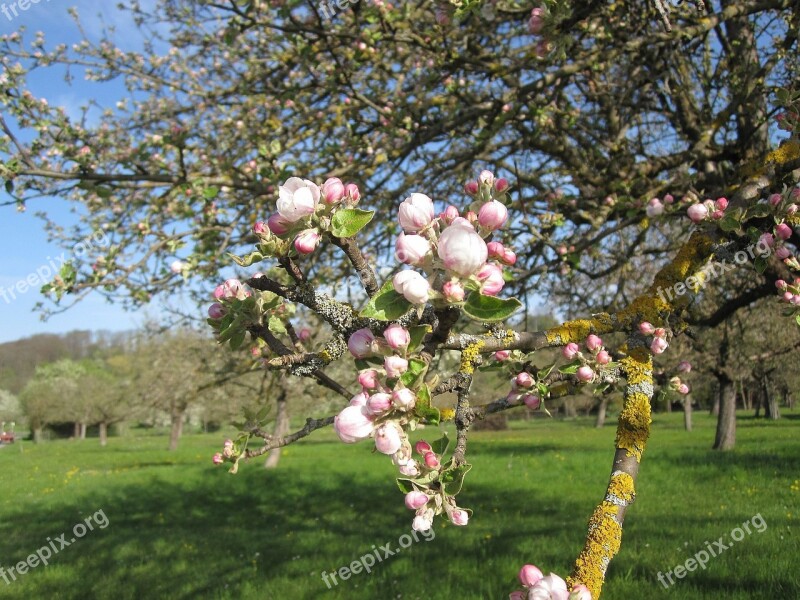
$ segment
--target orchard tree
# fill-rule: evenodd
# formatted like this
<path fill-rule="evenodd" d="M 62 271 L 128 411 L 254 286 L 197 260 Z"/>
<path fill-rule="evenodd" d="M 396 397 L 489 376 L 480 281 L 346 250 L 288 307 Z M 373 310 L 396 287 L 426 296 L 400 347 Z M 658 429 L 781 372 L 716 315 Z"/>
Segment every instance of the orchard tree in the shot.
<path fill-rule="evenodd" d="M 789 0 L 747 0 L 669 4 L 661 1 L 524 3 L 464 1 L 437 5 L 376 2 L 329 18 L 312 2 L 194 2 L 171 0 L 148 14 L 132 3 L 132 15 L 148 38 L 143 50 L 122 50 L 109 38 L 58 49 L 14 33 L 3 38 L 3 171 L 12 200 L 21 210 L 42 195 L 63 196 L 84 208 L 79 226 L 66 231 L 49 222 L 51 235 L 70 247 L 102 231 L 108 243 L 77 255 L 44 290 L 54 298 L 78 299 L 93 289 L 137 307 L 180 286 L 196 296 L 228 266 L 228 251 L 243 270 L 257 264 L 262 272 L 220 283 L 208 315 L 221 343 L 270 347 L 266 367 L 310 378 L 350 403 L 336 415 L 307 419 L 305 427 L 282 437 L 265 431 L 261 414 L 249 415 L 238 439 L 227 442 L 215 461 L 238 465 L 332 424 L 345 443 L 373 437 L 378 451 L 393 457 L 416 529 L 430 529 L 437 514 L 466 526 L 470 514 L 456 499 L 468 472 L 467 439 L 474 419 L 519 406 L 542 411 L 553 399 L 587 387 L 623 396 L 610 483 L 589 524 L 587 539 L 567 583 L 526 564 L 515 598 L 599 597 L 608 564 L 617 551 L 649 432 L 650 405 L 655 389 L 653 362 L 684 331 L 694 305 L 724 279 L 705 270 L 720 259 L 741 261 L 756 292 L 734 288 L 713 316 L 720 323 L 736 309 L 768 295 L 797 318 L 798 176 L 797 5 Z M 28 89 L 28 72 L 64 67 L 97 81 L 122 80 L 129 93 L 90 125 Z M 568 299 L 569 320 L 544 330 L 515 328 L 515 312 L 547 291 Z M 498 369 L 512 382 L 501 398 L 476 398 L 471 382 L 486 367 Z M 290 321 L 295 306 L 327 323 L 311 345 L 298 348 Z M 452 454 L 447 439 L 409 445 L 408 431 L 444 420 L 454 420 L 457 434 Z M 358 382 L 331 378 L 329 364 L 346 357 L 355 361 Z M 439 412 L 432 399 L 452 391 L 456 407 Z M 461 355 L 452 370 L 438 358 L 445 350 Z M 541 357 L 554 348 L 564 355 L 557 363 Z"/>

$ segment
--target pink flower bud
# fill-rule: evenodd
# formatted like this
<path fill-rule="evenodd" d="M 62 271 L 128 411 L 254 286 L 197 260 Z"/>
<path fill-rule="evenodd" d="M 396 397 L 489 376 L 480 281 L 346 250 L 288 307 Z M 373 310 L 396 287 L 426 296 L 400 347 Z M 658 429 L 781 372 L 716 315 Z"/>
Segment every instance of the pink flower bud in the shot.
<path fill-rule="evenodd" d="M 568 360 L 574 359 L 577 355 L 580 349 L 577 343 L 571 342 L 566 345 L 562 350 L 562 355 Z"/>
<path fill-rule="evenodd" d="M 664 206 L 658 198 L 654 198 L 649 201 L 646 209 L 646 213 L 649 218 L 657 217 L 663 214 L 664 210 Z"/>
<path fill-rule="evenodd" d="M 478 214 L 478 221 L 481 226 L 491 231 L 498 229 L 506 222 L 508 215 L 508 211 L 504 204 L 496 200 L 492 200 L 482 205 Z"/>
<path fill-rule="evenodd" d="M 787 288 L 787 284 L 785 280 L 780 279 L 775 282 L 775 284 L 776 288 L 780 290 L 784 290 Z"/>
<path fill-rule="evenodd" d="M 416 400 L 416 396 L 414 392 L 407 388 L 400 388 L 392 392 L 392 402 L 395 407 L 401 410 L 408 410 L 414 407 Z"/>
<path fill-rule="evenodd" d="M 369 398 L 369 394 L 365 391 L 362 391 L 351 398 L 349 405 L 352 406 L 366 407 Z"/>
<path fill-rule="evenodd" d="M 793 295 L 793 296 L 790 302 L 795 305 L 800 305 L 800 295 Z"/>
<path fill-rule="evenodd" d="M 430 286 L 425 278 L 416 271 L 406 270 L 398 273 L 393 277 L 393 286 L 395 290 L 406 298 L 411 303 L 417 305 L 423 304 L 428 301 L 429 296 Z"/>
<path fill-rule="evenodd" d="M 460 216 L 458 208 L 450 204 L 440 216 L 444 222 L 448 225 L 454 220 Z"/>
<path fill-rule="evenodd" d="M 488 250 L 485 242 L 475 231 L 471 224 L 466 219 L 458 218 L 442 232 L 439 239 L 437 251 L 444 264 L 445 268 L 462 277 L 468 277 L 477 271 L 486 261 L 488 257 Z"/>
<path fill-rule="evenodd" d="M 432 452 L 427 452 L 429 453 L 424 454 L 424 461 L 426 465 L 429 469 L 435 469 L 440 466 L 440 462 L 436 454 Z"/>
<path fill-rule="evenodd" d="M 224 317 L 227 311 L 220 303 L 215 303 L 208 307 L 208 314 L 210 318 L 215 319 L 220 319 Z"/>
<path fill-rule="evenodd" d="M 395 252 L 395 256 L 398 261 L 413 266 L 419 266 L 423 264 L 426 258 L 431 252 L 431 244 L 427 239 L 420 235 L 413 234 L 409 235 L 401 233 L 396 241 Z"/>
<path fill-rule="evenodd" d="M 692 368 L 692 366 L 690 362 L 686 361 L 682 361 L 677 365 L 677 370 L 678 372 L 687 373 L 691 372 Z"/>
<path fill-rule="evenodd" d="M 527 588 L 530 588 L 537 584 L 543 577 L 542 571 L 535 566 L 530 564 L 525 564 L 520 570 L 518 576 L 521 584 Z"/>
<path fill-rule="evenodd" d="M 253 232 L 257 235 L 264 235 L 270 233 L 270 229 L 267 223 L 263 221 L 257 221 L 253 226 Z"/>
<path fill-rule="evenodd" d="M 370 396 L 366 405 L 371 414 L 376 415 L 386 412 L 392 407 L 392 397 L 387 393 L 380 392 Z"/>
<path fill-rule="evenodd" d="M 345 187 L 342 181 L 339 178 L 333 177 L 326 180 L 322 187 L 322 194 L 325 204 L 332 205 L 339 203 L 345 195 Z"/>
<path fill-rule="evenodd" d="M 568 592 L 565 580 L 551 572 L 550 574 L 542 578 L 536 585 L 534 591 L 534 598 L 547 598 L 560 600 L 568 596 Z"/>
<path fill-rule="evenodd" d="M 666 204 L 672 204 L 674 201 L 674 197 L 670 194 L 666 194 L 663 199 L 663 202 Z"/>
<path fill-rule="evenodd" d="M 453 524 L 457 526 L 467 526 L 469 518 L 469 514 L 464 510 L 460 509 L 456 509 L 451 512 L 450 519 Z"/>
<path fill-rule="evenodd" d="M 403 432 L 396 423 L 389 421 L 380 426 L 375 432 L 375 446 L 378 451 L 384 454 L 391 455 L 397 452 L 402 447 L 402 438 Z"/>
<path fill-rule="evenodd" d="M 494 188 L 495 186 L 495 191 L 499 193 L 503 193 L 507 191 L 509 187 L 509 181 L 505 178 L 499 178 L 495 181 Z"/>
<path fill-rule="evenodd" d="M 470 196 L 474 196 L 478 193 L 479 189 L 479 185 L 477 181 L 468 181 L 464 186 L 464 190 L 466 194 Z"/>
<path fill-rule="evenodd" d="M 778 237 L 784 240 L 789 239 L 792 235 L 792 230 L 790 226 L 784 222 L 780 224 L 775 227 L 775 232 Z"/>
<path fill-rule="evenodd" d="M 592 600 L 591 592 L 586 586 L 582 584 L 578 584 L 573 587 L 567 599 L 568 600 Z"/>
<path fill-rule="evenodd" d="M 666 330 L 660 327 L 655 329 L 653 333 L 656 337 L 663 338 L 666 336 Z"/>
<path fill-rule="evenodd" d="M 434 218 L 434 212 L 433 201 L 427 195 L 419 193 L 412 193 L 410 197 L 406 198 L 400 205 L 399 210 L 399 221 L 401 226 L 406 232 L 415 233 L 428 226 Z"/>
<path fill-rule="evenodd" d="M 526 600 L 527 598 L 527 594 L 521 591 L 514 591 L 509 594 L 509 600 Z"/>
<path fill-rule="evenodd" d="M 224 461 L 223 457 L 221 453 L 215 453 L 212 458 L 212 460 L 213 464 L 218 465 L 223 463 Z"/>
<path fill-rule="evenodd" d="M 320 190 L 318 186 L 309 180 L 304 180 L 297 177 L 290 177 L 283 185 L 279 186 L 279 197 L 277 204 L 278 213 L 287 221 L 293 223 L 314 213 L 320 198 Z"/>
<path fill-rule="evenodd" d="M 770 233 L 765 233 L 760 236 L 758 244 L 761 248 L 772 248 L 774 245 L 774 236 Z"/>
<path fill-rule="evenodd" d="M 313 252 L 319 244 L 321 237 L 316 229 L 307 229 L 300 232 L 294 240 L 294 248 L 301 254 L 309 254 Z"/>
<path fill-rule="evenodd" d="M 650 335 L 654 333 L 655 329 L 653 325 L 649 322 L 645 321 L 640 323 L 639 328 L 640 332 L 645 335 Z"/>
<path fill-rule="evenodd" d="M 596 358 L 597 363 L 603 365 L 607 364 L 612 360 L 609 354 L 606 350 L 602 350 L 597 353 Z"/>
<path fill-rule="evenodd" d="M 526 388 L 530 388 L 534 383 L 534 379 L 529 373 L 525 372 L 520 372 L 516 377 L 514 381 L 518 387 Z"/>
<path fill-rule="evenodd" d="M 503 350 L 495 352 L 494 356 L 496 360 L 501 361 L 501 362 L 507 360 L 510 356 L 510 351 L 506 350 Z"/>
<path fill-rule="evenodd" d="M 411 459 L 407 461 L 405 465 L 400 465 L 398 470 L 401 474 L 407 477 L 418 477 L 421 473 L 419 466 L 416 460 Z"/>
<path fill-rule="evenodd" d="M 183 271 L 186 264 L 179 260 L 176 260 L 171 263 L 170 268 L 171 272 L 175 274 L 181 274 Z"/>
<path fill-rule="evenodd" d="M 417 510 L 423 507 L 427 504 L 429 499 L 427 495 L 423 492 L 415 490 L 407 493 L 404 500 L 406 507 L 411 510 Z"/>
<path fill-rule="evenodd" d="M 781 260 L 785 260 L 791 256 L 791 252 L 784 246 L 780 246 L 775 252 L 777 258 Z"/>
<path fill-rule="evenodd" d="M 787 207 L 786 212 L 788 216 L 792 216 L 796 214 L 798 211 L 798 205 L 793 203 L 794 204 L 791 204 Z"/>
<path fill-rule="evenodd" d="M 652 340 L 650 348 L 653 354 L 659 354 L 663 353 L 668 346 L 667 342 L 664 338 L 660 337 L 656 337 Z"/>
<path fill-rule="evenodd" d="M 603 343 L 601 338 L 591 333 L 587 338 L 586 343 L 587 349 L 592 352 L 597 350 L 602 347 Z"/>
<path fill-rule="evenodd" d="M 348 349 L 355 358 L 365 358 L 374 353 L 374 345 L 375 337 L 369 329 L 363 328 L 353 333 L 348 341 Z"/>
<path fill-rule="evenodd" d="M 267 224 L 271 232 L 277 235 L 282 235 L 288 232 L 292 224 L 286 219 L 276 212 L 268 218 Z"/>
<path fill-rule="evenodd" d="M 524 403 L 529 409 L 533 410 L 537 410 L 541 403 L 541 398 L 537 395 L 529 394 L 525 394 L 522 399 Z"/>
<path fill-rule="evenodd" d="M 372 434 L 374 427 L 372 417 L 365 406 L 347 406 L 334 418 L 334 429 L 342 442 L 347 443 L 355 443 L 368 437 Z"/>
<path fill-rule="evenodd" d="M 793 199 L 800 199 L 800 187 L 794 187 L 790 193 L 790 198 Z"/>
<path fill-rule="evenodd" d="M 502 257 L 500 259 L 503 263 L 510 266 L 515 264 L 517 259 L 515 252 L 507 248 L 504 252 Z"/>
<path fill-rule="evenodd" d="M 724 212 L 721 210 L 714 210 L 711 215 L 712 219 L 717 220 L 721 220 L 724 216 Z"/>
<path fill-rule="evenodd" d="M 409 331 L 400 325 L 398 324 L 392 324 L 384 331 L 383 335 L 389 347 L 395 349 L 406 348 L 409 344 L 411 340 Z"/>
<path fill-rule="evenodd" d="M 422 515 L 417 515 L 414 519 L 412 523 L 412 528 L 413 530 L 421 532 L 429 530 L 432 526 L 432 518 L 427 513 Z"/>
<path fill-rule="evenodd" d="M 729 203 L 727 199 L 723 197 L 719 198 L 715 201 L 715 206 L 717 210 L 725 211 L 727 208 Z"/>
<path fill-rule="evenodd" d="M 791 291 L 785 291 L 783 295 L 783 300 L 787 302 L 791 302 L 794 296 Z"/>
<path fill-rule="evenodd" d="M 394 378 L 398 377 L 407 371 L 408 367 L 408 361 L 400 356 L 387 356 L 384 361 L 384 368 L 388 378 Z"/>
<path fill-rule="evenodd" d="M 782 197 L 780 193 L 775 193 L 771 195 L 770 195 L 768 199 L 769 204 L 774 207 L 778 205 L 782 201 Z"/>
<path fill-rule="evenodd" d="M 481 284 L 480 292 L 486 295 L 494 296 L 501 291 L 505 283 L 503 276 L 502 268 L 494 264 L 486 264 L 477 272 L 477 277 Z"/>
<path fill-rule="evenodd" d="M 359 384 L 366 390 L 371 390 L 376 389 L 380 386 L 378 372 L 374 369 L 366 369 L 368 370 L 361 371 L 358 378 Z"/>
<path fill-rule="evenodd" d="M 494 184 L 494 175 L 491 171 L 487 170 L 482 170 L 478 177 L 478 183 L 490 187 Z"/>
<path fill-rule="evenodd" d="M 544 26 L 543 10 L 540 8 L 534 8 L 528 21 L 528 31 L 533 35 L 538 35 L 542 30 Z"/>
<path fill-rule="evenodd" d="M 690 391 L 688 386 L 684 383 L 683 383 L 679 385 L 677 389 L 678 393 L 682 394 L 683 395 L 687 395 Z"/>
<path fill-rule="evenodd" d="M 359 187 L 354 183 L 347 183 L 345 186 L 345 196 L 350 199 L 352 204 L 358 203 L 361 197 Z"/>
<path fill-rule="evenodd" d="M 445 297 L 446 301 L 453 303 L 454 302 L 463 302 L 465 295 L 465 290 L 461 282 L 457 280 L 452 280 L 445 283 L 442 290 Z"/>
<path fill-rule="evenodd" d="M 227 300 L 236 299 L 243 300 L 251 295 L 251 292 L 237 279 L 232 279 L 227 280 L 215 289 L 214 293 L 214 297 L 219 300 Z"/>
<path fill-rule="evenodd" d="M 594 371 L 588 366 L 585 365 L 578 368 L 576 374 L 577 379 L 582 382 L 591 382 L 594 378 Z"/>
<path fill-rule="evenodd" d="M 691 206 L 687 209 L 687 213 L 690 219 L 695 223 L 701 222 L 707 218 L 708 214 L 708 209 L 705 205 L 700 203 L 696 203 Z"/>
<path fill-rule="evenodd" d="M 506 250 L 504 246 L 501 242 L 493 241 L 487 244 L 488 256 L 490 258 L 501 258 Z"/>
<path fill-rule="evenodd" d="M 415 445 L 414 448 L 417 453 L 421 455 L 424 455 L 428 453 L 432 452 L 432 448 L 430 444 L 423 440 L 419 440 Z"/>

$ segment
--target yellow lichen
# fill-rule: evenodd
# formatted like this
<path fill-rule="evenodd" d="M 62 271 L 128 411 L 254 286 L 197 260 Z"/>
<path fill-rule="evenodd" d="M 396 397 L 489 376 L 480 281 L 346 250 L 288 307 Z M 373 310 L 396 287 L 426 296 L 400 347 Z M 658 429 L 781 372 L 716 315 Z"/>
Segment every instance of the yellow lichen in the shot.
<path fill-rule="evenodd" d="M 329 352 L 325 349 L 323 349 L 323 350 L 319 352 L 318 356 L 327 364 L 331 362 L 332 358 Z"/>
<path fill-rule="evenodd" d="M 629 474 L 622 472 L 614 474 L 611 478 L 607 491 L 607 496 L 612 496 L 623 501 L 627 504 L 633 502 L 635 495 L 635 490 L 633 478 Z"/>
<path fill-rule="evenodd" d="M 611 331 L 611 319 L 606 315 L 598 315 L 591 319 L 583 319 L 568 321 L 545 332 L 546 338 L 550 345 L 565 345 L 571 342 L 582 342 L 590 333 L 606 333 Z"/>
<path fill-rule="evenodd" d="M 800 143 L 796 140 L 788 140 L 778 148 L 772 151 L 765 159 L 765 163 L 782 165 L 797 159 L 800 158 Z"/>
<path fill-rule="evenodd" d="M 588 533 L 584 547 L 576 560 L 573 572 L 567 580 L 568 589 L 581 582 L 588 587 L 593 598 L 599 598 L 604 580 L 605 568 L 618 551 L 621 544 L 622 528 L 615 518 L 618 510 L 617 506 L 612 503 L 604 501 L 597 507 L 589 520 Z"/>
<path fill-rule="evenodd" d="M 462 351 L 461 355 L 460 372 L 467 374 L 472 374 L 478 361 L 480 358 L 481 348 L 485 345 L 485 341 L 479 340 L 469 345 Z"/>
<path fill-rule="evenodd" d="M 627 380 L 624 398 L 623 408 L 619 416 L 616 440 L 617 448 L 625 449 L 629 455 L 640 461 L 649 437 L 651 420 L 650 411 L 650 395 L 644 392 L 642 388 L 649 388 L 652 392 L 652 355 L 645 349 L 640 347 L 633 350 L 630 355 L 622 359 L 621 364 Z"/>
<path fill-rule="evenodd" d="M 455 409 L 441 409 L 440 414 L 440 421 L 452 421 L 455 416 Z"/>

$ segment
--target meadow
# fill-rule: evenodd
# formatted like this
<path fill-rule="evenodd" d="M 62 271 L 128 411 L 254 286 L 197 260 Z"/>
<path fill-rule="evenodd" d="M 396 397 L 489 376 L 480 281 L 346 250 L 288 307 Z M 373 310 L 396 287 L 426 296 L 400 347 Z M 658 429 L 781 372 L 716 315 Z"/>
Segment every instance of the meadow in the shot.
<path fill-rule="evenodd" d="M 614 434 L 613 422 L 598 431 L 588 419 L 516 422 L 509 431 L 474 433 L 468 452 L 474 467 L 459 498 L 462 505 L 475 510 L 469 525 L 462 529 L 437 520 L 434 537 L 409 543 L 411 517 L 393 480 L 394 471 L 385 456 L 372 454 L 368 443 L 346 447 L 327 430 L 287 449 L 277 470 L 266 471 L 260 463 L 244 464 L 236 476 L 211 464 L 211 458 L 226 434 L 185 435 L 177 452 L 166 452 L 167 438 L 142 434 L 110 439 L 104 450 L 95 440 L 16 444 L 0 450 L 0 566 L 7 569 L 64 533 L 71 539 L 74 526 L 101 511 L 108 521 L 53 555 L 48 566 L 38 566 L 9 584 L 0 579 L 0 598 L 61 598 L 378 599 L 503 599 L 516 587 L 516 572 L 524 561 L 565 576 L 584 539 L 586 520 L 603 493 L 609 473 Z M 723 454 L 710 451 L 715 421 L 705 413 L 695 414 L 695 431 L 683 432 L 680 414 L 655 415 L 652 439 L 643 461 L 636 503 L 629 509 L 621 551 L 609 568 L 603 599 L 799 598 L 800 592 L 798 521 L 800 514 L 800 413 L 787 411 L 784 419 L 770 423 L 740 412 L 736 451 Z M 757 515 L 761 516 L 767 528 L 747 534 L 705 565 L 666 587 L 656 578 L 731 532 Z M 362 572 L 328 587 L 322 577 L 387 544 L 395 550 L 403 539 L 409 546 Z M 415 434 L 414 439 L 438 437 L 430 429 Z"/>

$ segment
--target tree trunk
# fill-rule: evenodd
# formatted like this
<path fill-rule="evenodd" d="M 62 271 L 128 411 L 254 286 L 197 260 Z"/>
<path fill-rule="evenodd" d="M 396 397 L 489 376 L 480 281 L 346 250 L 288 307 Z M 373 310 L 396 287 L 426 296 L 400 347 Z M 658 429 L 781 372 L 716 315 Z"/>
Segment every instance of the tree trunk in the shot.
<path fill-rule="evenodd" d="M 169 446 L 169 450 L 173 451 L 177 450 L 179 441 L 182 434 L 183 425 L 186 407 L 184 406 L 173 403 L 171 410 L 171 429 Z"/>
<path fill-rule="evenodd" d="M 689 432 L 692 431 L 692 401 L 691 394 L 687 394 L 684 398 L 683 402 L 684 406 L 684 420 L 685 430 Z"/>
<path fill-rule="evenodd" d="M 289 417 L 287 396 L 286 391 L 282 389 L 276 403 L 277 406 L 276 419 L 274 427 L 274 434 L 277 438 L 286 435 L 289 431 Z M 265 463 L 265 468 L 270 469 L 277 467 L 280 459 L 282 449 L 279 447 L 271 450 L 268 454 Z"/>
<path fill-rule="evenodd" d="M 32 427 L 33 433 L 33 442 L 37 444 L 42 442 L 42 437 L 43 429 L 41 425 L 35 425 Z"/>
<path fill-rule="evenodd" d="M 105 422 L 101 422 L 99 425 L 99 439 L 101 447 L 107 446 L 108 432 L 108 424 Z"/>
<path fill-rule="evenodd" d="M 735 445 L 736 425 L 736 405 L 735 401 L 736 397 L 733 382 L 725 374 L 718 374 L 719 385 L 719 403 L 720 407 L 717 425 L 715 441 L 713 448 L 717 450 L 729 450 L 733 449 Z"/>
<path fill-rule="evenodd" d="M 763 391 L 765 400 L 765 418 L 772 420 L 776 420 L 780 419 L 780 414 L 779 405 L 776 394 L 770 388 L 767 376 L 765 376 L 762 382 Z"/>
<path fill-rule="evenodd" d="M 720 390 L 717 388 L 717 392 L 714 397 L 710 410 L 710 416 L 718 416 L 720 412 Z"/>
<path fill-rule="evenodd" d="M 598 428 L 603 428 L 606 420 L 607 408 L 609 401 L 609 397 L 604 394 L 599 405 L 595 427 Z"/>
<path fill-rule="evenodd" d="M 80 424 L 79 439 L 84 440 L 86 439 L 86 434 L 87 426 L 85 422 L 81 422 Z"/>
<path fill-rule="evenodd" d="M 73 440 L 74 439 L 79 439 L 80 437 L 80 423 L 76 421 L 74 424 Z"/>

